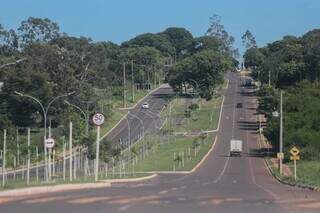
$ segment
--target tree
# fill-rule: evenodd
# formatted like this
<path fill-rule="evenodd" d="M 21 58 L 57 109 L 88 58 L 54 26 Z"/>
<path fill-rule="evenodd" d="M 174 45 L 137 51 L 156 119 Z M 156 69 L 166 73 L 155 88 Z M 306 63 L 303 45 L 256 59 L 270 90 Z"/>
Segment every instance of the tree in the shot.
<path fill-rule="evenodd" d="M 18 29 L 19 34 L 21 41 L 21 46 L 24 47 L 32 43 L 37 42 L 46 43 L 60 36 L 59 29 L 59 27 L 57 23 L 53 22 L 47 18 L 42 19 L 40 18 L 29 17 L 27 20 L 21 22 L 21 26 Z"/>
<path fill-rule="evenodd" d="M 175 89 L 181 91 L 184 86 L 185 89 L 187 84 L 191 85 L 197 89 L 201 97 L 208 100 L 212 98 L 216 86 L 223 82 L 223 72 L 230 68 L 230 64 L 227 58 L 219 53 L 208 50 L 205 50 L 186 58 L 181 61 L 170 70 L 168 77 L 168 81 L 171 86 Z M 196 85 L 194 82 L 195 80 L 197 83 Z M 199 86 L 199 88 L 196 87 Z"/>
<path fill-rule="evenodd" d="M 233 47 L 232 47 L 235 41 L 234 37 L 229 35 L 227 31 L 225 30 L 224 26 L 221 21 L 221 16 L 215 14 L 211 17 L 210 18 L 210 25 L 206 33 L 206 35 L 215 37 L 219 40 L 220 44 L 220 50 L 224 53 L 228 54 L 231 56 L 233 56 Z"/>
<path fill-rule="evenodd" d="M 244 35 L 240 38 L 242 38 L 242 42 L 243 46 L 247 49 L 254 48 L 258 47 L 257 46 L 255 38 L 252 33 L 248 30 L 243 34 Z"/>
<path fill-rule="evenodd" d="M 175 51 L 173 46 L 172 45 L 167 39 L 167 38 L 158 34 L 147 33 L 136 36 L 135 38 L 123 43 L 121 46 L 126 48 L 131 47 L 135 47 L 140 46 L 138 47 L 144 46 L 153 47 L 160 51 L 164 56 L 173 55 Z"/>
<path fill-rule="evenodd" d="M 158 35 L 162 35 L 167 38 L 170 42 L 175 48 L 175 53 L 179 59 L 180 57 L 181 56 L 187 54 L 191 47 L 192 47 L 193 41 L 193 37 L 191 33 L 187 30 L 184 28 L 170 27 L 172 28 L 168 28 L 163 32 Z"/>

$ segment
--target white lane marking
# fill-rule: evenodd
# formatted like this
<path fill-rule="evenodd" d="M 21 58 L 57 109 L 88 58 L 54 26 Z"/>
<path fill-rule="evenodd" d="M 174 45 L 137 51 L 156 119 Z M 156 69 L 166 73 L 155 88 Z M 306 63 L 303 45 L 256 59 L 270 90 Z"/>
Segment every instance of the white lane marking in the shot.
<path fill-rule="evenodd" d="M 226 161 L 223 169 L 219 175 L 214 181 L 214 183 L 218 183 L 222 177 L 225 172 L 226 169 L 229 161 L 230 159 L 229 155 Z"/>
<path fill-rule="evenodd" d="M 221 179 L 225 172 L 227 167 L 230 160 L 230 156 L 228 156 L 227 160 L 225 162 L 223 169 L 219 175 L 214 181 L 214 183 L 218 183 Z M 234 105 L 232 117 L 233 121 L 232 126 L 232 140 L 234 136 L 234 132 L 235 116 L 235 107 Z M 237 87 L 237 80 L 235 83 L 234 94 L 235 94 Z M 233 97 L 233 101 L 235 104 L 235 98 L 236 96 Z"/>
<path fill-rule="evenodd" d="M 129 205 L 125 205 L 119 208 L 120 211 L 125 211 L 131 207 L 133 205 L 131 204 L 127 204 Z"/>

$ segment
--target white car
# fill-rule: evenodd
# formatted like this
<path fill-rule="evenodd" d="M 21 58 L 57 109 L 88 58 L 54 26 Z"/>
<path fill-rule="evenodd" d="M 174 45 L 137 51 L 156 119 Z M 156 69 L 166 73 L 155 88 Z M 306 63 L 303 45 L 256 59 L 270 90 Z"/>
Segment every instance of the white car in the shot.
<path fill-rule="evenodd" d="M 149 104 L 147 103 L 143 103 L 141 107 L 144 109 L 149 109 Z"/>

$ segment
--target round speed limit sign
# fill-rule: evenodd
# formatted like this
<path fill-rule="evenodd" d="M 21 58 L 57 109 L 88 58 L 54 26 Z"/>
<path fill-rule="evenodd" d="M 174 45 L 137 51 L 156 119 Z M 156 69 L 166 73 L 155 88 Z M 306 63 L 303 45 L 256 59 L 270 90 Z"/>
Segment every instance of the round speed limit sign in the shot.
<path fill-rule="evenodd" d="M 105 116 L 101 113 L 98 113 L 94 114 L 92 118 L 92 122 L 97 126 L 101 126 L 104 122 L 105 120 Z"/>

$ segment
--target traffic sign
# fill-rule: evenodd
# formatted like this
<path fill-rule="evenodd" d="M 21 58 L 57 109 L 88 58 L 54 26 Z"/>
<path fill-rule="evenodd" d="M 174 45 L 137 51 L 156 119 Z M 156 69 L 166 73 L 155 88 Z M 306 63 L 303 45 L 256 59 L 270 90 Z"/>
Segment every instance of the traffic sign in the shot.
<path fill-rule="evenodd" d="M 299 149 L 294 146 L 290 151 L 290 154 L 293 156 L 298 156 L 300 152 Z"/>
<path fill-rule="evenodd" d="M 98 113 L 94 114 L 92 118 L 92 122 L 97 126 L 101 126 L 104 122 L 105 120 L 105 116 L 101 113 Z"/>
<path fill-rule="evenodd" d="M 300 156 L 299 155 L 297 156 L 290 156 L 290 160 L 300 160 Z"/>
<path fill-rule="evenodd" d="M 279 152 L 278 154 L 277 152 L 277 158 L 280 159 L 284 159 L 284 153 L 283 152 Z"/>
<path fill-rule="evenodd" d="M 53 138 L 47 138 L 45 141 L 45 147 L 49 149 L 53 148 L 55 144 L 55 142 Z"/>

